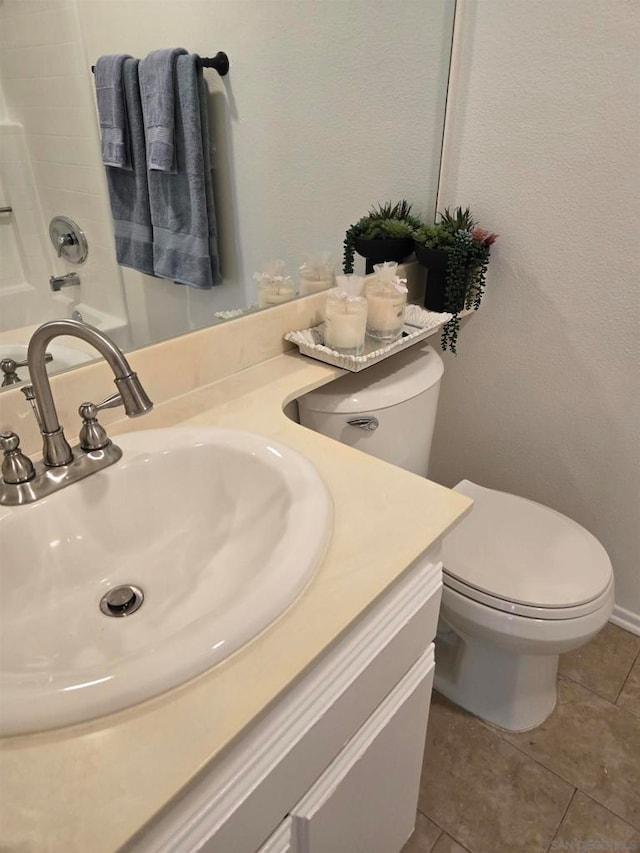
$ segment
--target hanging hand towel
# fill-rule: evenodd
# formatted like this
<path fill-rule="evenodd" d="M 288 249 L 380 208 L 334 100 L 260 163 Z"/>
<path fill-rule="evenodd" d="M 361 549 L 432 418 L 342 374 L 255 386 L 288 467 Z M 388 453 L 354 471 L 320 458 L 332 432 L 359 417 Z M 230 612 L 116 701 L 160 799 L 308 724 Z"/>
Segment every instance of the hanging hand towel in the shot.
<path fill-rule="evenodd" d="M 94 79 L 101 132 L 102 159 L 106 166 L 129 169 L 131 168 L 130 160 L 127 118 L 124 102 L 123 83 L 123 64 L 128 55 L 106 55 L 100 57 L 96 63 Z"/>
<path fill-rule="evenodd" d="M 124 104 L 128 120 L 130 147 L 130 171 L 111 167 L 106 168 L 107 181 L 115 233 L 116 255 L 118 263 L 150 275 L 154 275 L 152 233 L 146 161 L 144 126 L 138 76 L 139 60 L 127 57 L 123 65 Z"/>
<path fill-rule="evenodd" d="M 176 157 L 174 137 L 175 126 L 175 105 L 174 101 L 176 61 L 179 56 L 187 53 L 183 48 L 153 50 L 140 64 L 139 70 L 141 94 L 144 114 L 147 149 L 147 169 L 175 173 L 176 169 Z"/>
<path fill-rule="evenodd" d="M 175 120 L 175 142 L 177 169 L 175 174 L 152 170 L 148 174 L 153 232 L 154 275 L 199 288 L 209 288 L 221 282 L 218 259 L 215 216 L 208 144 L 208 119 L 203 89 L 204 83 L 196 55 L 178 56 L 176 63 Z"/>

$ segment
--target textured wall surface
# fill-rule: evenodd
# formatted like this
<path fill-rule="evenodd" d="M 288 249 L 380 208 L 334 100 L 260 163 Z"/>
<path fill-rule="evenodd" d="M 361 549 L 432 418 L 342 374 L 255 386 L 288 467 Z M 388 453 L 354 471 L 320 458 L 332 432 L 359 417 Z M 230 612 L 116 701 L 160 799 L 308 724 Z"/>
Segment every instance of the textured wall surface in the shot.
<path fill-rule="evenodd" d="M 450 486 L 465 477 L 491 487 L 517 493 L 549 505 L 580 522 L 603 542 L 614 562 L 618 606 L 630 611 L 640 629 L 640 224 L 640 78 L 637 48 L 640 37 L 640 7 L 635 0 L 534 0 L 464 0 L 448 126 L 441 205 L 469 203 L 483 225 L 501 233 L 491 262 L 486 303 L 461 334 L 458 358 L 448 357 L 430 475 Z"/>

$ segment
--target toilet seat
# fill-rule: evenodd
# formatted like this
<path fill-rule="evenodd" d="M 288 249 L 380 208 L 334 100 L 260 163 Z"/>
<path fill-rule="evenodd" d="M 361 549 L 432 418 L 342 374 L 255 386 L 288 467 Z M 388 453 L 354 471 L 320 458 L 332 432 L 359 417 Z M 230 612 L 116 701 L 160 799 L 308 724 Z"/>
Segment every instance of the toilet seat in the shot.
<path fill-rule="evenodd" d="M 447 572 L 446 566 L 443 570 L 443 582 L 445 587 L 454 590 L 465 597 L 494 609 L 514 615 L 546 620 L 552 620 L 573 619 L 596 612 L 608 602 L 613 586 L 613 576 L 601 595 L 583 604 L 571 607 L 544 608 L 526 605 L 506 600 L 490 595 L 463 583 Z"/>
<path fill-rule="evenodd" d="M 443 540 L 441 557 L 444 563 L 444 584 L 468 598 L 498 610 L 539 619 L 569 619 L 597 611 L 607 599 L 613 583 L 613 571 L 606 551 L 590 533 L 572 520 L 549 508 L 520 497 L 484 488 L 468 481 L 462 481 L 454 489 L 474 499 L 474 506 L 470 514 Z"/>

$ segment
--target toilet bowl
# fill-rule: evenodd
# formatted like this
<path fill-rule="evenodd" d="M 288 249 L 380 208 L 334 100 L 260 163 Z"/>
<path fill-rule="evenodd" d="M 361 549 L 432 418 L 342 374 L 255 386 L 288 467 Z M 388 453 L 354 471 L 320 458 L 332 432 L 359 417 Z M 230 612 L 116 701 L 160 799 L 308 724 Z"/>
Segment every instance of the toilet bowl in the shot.
<path fill-rule="evenodd" d="M 443 594 L 436 648 L 435 687 L 455 703 L 495 725 L 516 732 L 540 726 L 555 707 L 559 654 L 581 647 L 604 627 L 614 608 L 613 568 L 604 548 L 590 533 L 566 516 L 533 501 L 464 481 L 454 488 L 475 500 L 471 511 L 432 551 L 432 559 L 443 562 Z M 362 372 L 345 376 L 299 399 L 300 423 L 426 477 L 443 364 L 437 353 L 429 346 L 413 347 Z"/>
<path fill-rule="evenodd" d="M 589 532 L 565 516 L 532 501 L 463 481 L 454 489 L 474 499 L 473 511 L 446 537 L 432 555 L 443 562 L 443 594 L 436 650 L 435 688 L 457 704 L 489 722 L 514 732 L 538 727 L 555 708 L 559 655 L 582 646 L 603 628 L 613 611 L 614 589 L 612 566 L 604 548 Z"/>

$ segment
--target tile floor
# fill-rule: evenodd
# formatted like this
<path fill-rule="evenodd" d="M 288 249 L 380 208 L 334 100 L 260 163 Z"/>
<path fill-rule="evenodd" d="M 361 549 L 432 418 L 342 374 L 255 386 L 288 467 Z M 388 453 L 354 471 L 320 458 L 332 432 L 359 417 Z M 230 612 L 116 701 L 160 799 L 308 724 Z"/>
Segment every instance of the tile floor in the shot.
<path fill-rule="evenodd" d="M 640 853 L 640 638 L 610 624 L 585 647 L 561 658 L 557 707 L 548 720 L 536 730 L 517 734 L 501 731 L 460 709 L 434 692 L 427 737 L 416 830 L 402 853 L 544 853 L 556 851 L 615 853 Z"/>

